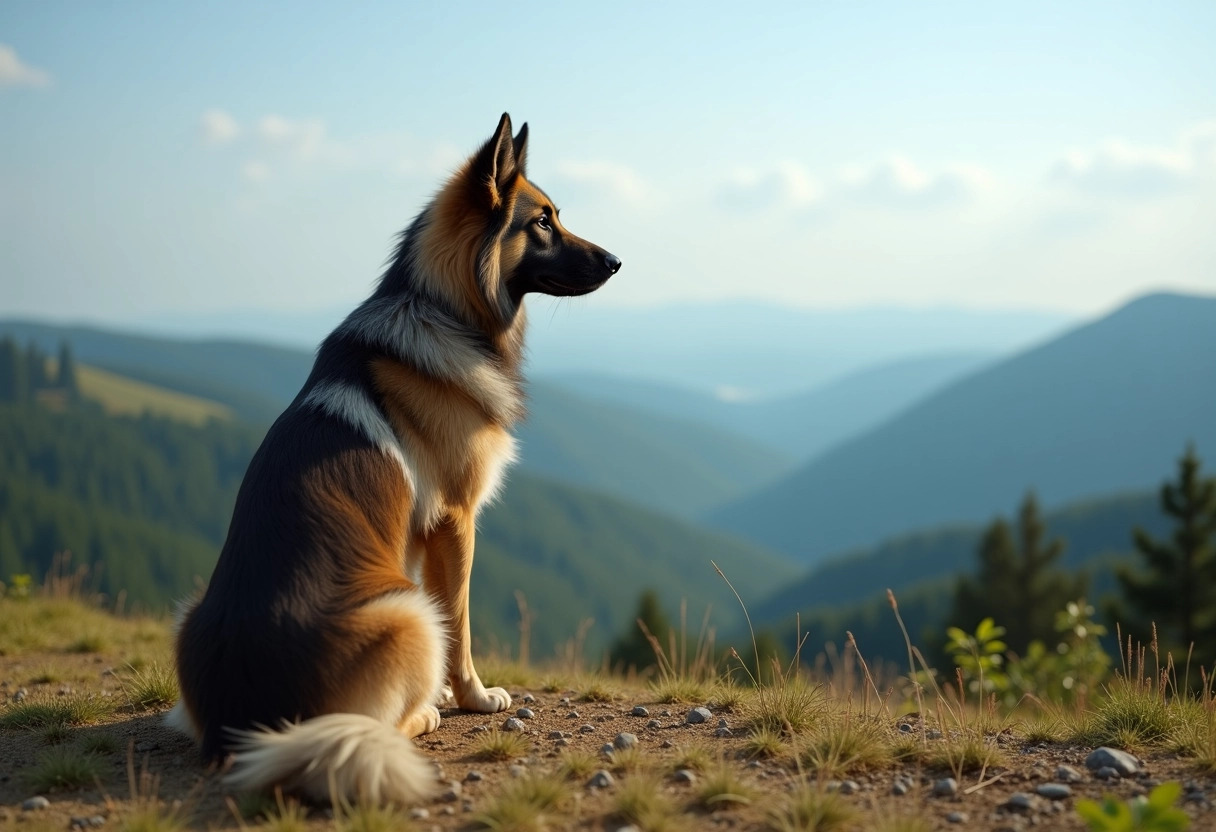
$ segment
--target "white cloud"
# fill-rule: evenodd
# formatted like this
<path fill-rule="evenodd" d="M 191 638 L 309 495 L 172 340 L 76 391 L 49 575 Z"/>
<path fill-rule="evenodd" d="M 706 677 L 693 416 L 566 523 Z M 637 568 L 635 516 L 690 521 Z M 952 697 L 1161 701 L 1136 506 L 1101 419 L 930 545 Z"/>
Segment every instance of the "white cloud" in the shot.
<path fill-rule="evenodd" d="M 777 163 L 768 169 L 744 168 L 737 169 L 722 187 L 719 198 L 729 207 L 738 210 L 800 209 L 809 208 L 823 198 L 823 188 L 806 167 L 800 163 L 788 160 Z"/>
<path fill-rule="evenodd" d="M 264 162 L 255 160 L 246 162 L 242 167 L 242 174 L 247 180 L 258 183 L 264 182 L 270 178 L 271 172 L 270 167 Z"/>
<path fill-rule="evenodd" d="M 229 143 L 240 135 L 241 129 L 236 120 L 228 112 L 218 109 L 211 109 L 203 113 L 200 123 L 204 138 L 208 143 L 217 145 Z"/>
<path fill-rule="evenodd" d="M 601 160 L 580 161 L 568 160 L 557 163 L 555 170 L 558 176 L 574 184 L 589 186 L 606 191 L 617 198 L 627 202 L 642 203 L 654 197 L 653 189 L 636 171 L 624 164 Z"/>
<path fill-rule="evenodd" d="M 952 164 L 935 173 L 926 170 L 904 156 L 893 155 L 884 160 L 870 165 L 847 167 L 839 176 L 840 194 L 885 206 L 896 206 L 936 204 L 972 196 L 991 187 L 994 179 L 984 168 L 969 164 Z"/>
<path fill-rule="evenodd" d="M 332 154 L 336 149 L 336 145 L 326 140 L 326 126 L 322 121 L 314 119 L 293 121 L 279 115 L 271 114 L 261 118 L 257 125 L 257 133 L 266 144 L 288 150 L 298 158 L 305 161 L 319 158 L 328 151 Z"/>
<path fill-rule="evenodd" d="M 1195 125 L 1182 132 L 1173 146 L 1157 146 L 1137 145 L 1121 139 L 1111 139 L 1092 149 L 1073 149 L 1052 167 L 1050 180 L 1090 194 L 1138 197 L 1152 196 L 1174 191 L 1216 168 L 1216 120 L 1208 120 Z"/>
<path fill-rule="evenodd" d="M 0 88 L 9 87 L 48 87 L 52 82 L 51 76 L 45 71 L 23 63 L 13 48 L 4 44 L 0 44 Z"/>

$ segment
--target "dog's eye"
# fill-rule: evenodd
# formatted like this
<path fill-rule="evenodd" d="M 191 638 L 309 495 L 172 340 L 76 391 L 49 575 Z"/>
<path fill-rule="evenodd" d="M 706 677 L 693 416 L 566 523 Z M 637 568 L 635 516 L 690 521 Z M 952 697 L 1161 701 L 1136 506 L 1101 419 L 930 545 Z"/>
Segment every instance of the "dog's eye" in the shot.
<path fill-rule="evenodd" d="M 537 226 L 543 230 L 547 231 L 551 230 L 550 220 L 547 215 L 542 214 L 535 222 Z"/>

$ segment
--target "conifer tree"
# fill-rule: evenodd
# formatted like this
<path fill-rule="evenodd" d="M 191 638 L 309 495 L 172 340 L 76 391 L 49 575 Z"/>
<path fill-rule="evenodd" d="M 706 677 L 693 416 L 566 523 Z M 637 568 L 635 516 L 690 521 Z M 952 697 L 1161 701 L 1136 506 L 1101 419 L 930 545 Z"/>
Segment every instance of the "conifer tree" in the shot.
<path fill-rule="evenodd" d="M 46 365 L 46 356 L 31 339 L 26 350 L 26 380 L 29 397 L 33 398 L 39 390 L 46 388 L 49 383 Z"/>
<path fill-rule="evenodd" d="M 6 337 L 0 341 L 0 403 L 18 403 L 28 400 L 28 395 L 24 363 L 20 348 L 11 337 Z"/>
<path fill-rule="evenodd" d="M 1163 484 L 1160 494 L 1162 510 L 1176 521 L 1173 532 L 1167 540 L 1157 540 L 1140 527 L 1133 531 L 1134 543 L 1146 569 L 1121 569 L 1117 576 L 1125 598 L 1147 621 L 1155 622 L 1159 637 L 1167 648 L 1174 648 L 1176 662 L 1185 662 L 1188 649 L 1194 645 L 1193 661 L 1201 665 L 1210 665 L 1216 658 L 1216 478 L 1204 478 L 1201 473 L 1201 462 L 1193 446 L 1189 446 L 1178 462 L 1178 480 Z M 1141 626 L 1136 637 L 1147 638 L 1147 626 Z"/>
<path fill-rule="evenodd" d="M 631 618 L 625 634 L 620 637 L 610 650 L 610 661 L 613 666 L 619 665 L 624 669 L 632 667 L 642 671 L 657 664 L 656 656 L 653 648 L 638 622 L 644 624 L 649 633 L 659 640 L 660 645 L 666 649 L 670 626 L 661 606 L 657 593 L 652 590 L 646 590 L 640 596 L 636 614 Z"/>
<path fill-rule="evenodd" d="M 79 392 L 76 367 L 69 343 L 63 340 L 60 347 L 56 383 L 56 387 L 63 390 L 69 400 L 74 400 Z"/>
<path fill-rule="evenodd" d="M 1046 541 L 1046 530 L 1033 493 L 1028 493 L 1020 507 L 1016 542 L 1012 528 L 1000 517 L 986 530 L 978 549 L 979 570 L 976 575 L 961 578 L 957 586 L 950 623 L 971 632 L 985 618 L 990 617 L 1006 630 L 1006 642 L 1013 651 L 1024 655 L 1031 642 L 1037 640 L 1048 642 L 1055 638 L 1055 615 L 1069 602 L 1085 596 L 1087 577 L 1063 572 L 1053 567 L 1065 550 L 1061 539 Z"/>

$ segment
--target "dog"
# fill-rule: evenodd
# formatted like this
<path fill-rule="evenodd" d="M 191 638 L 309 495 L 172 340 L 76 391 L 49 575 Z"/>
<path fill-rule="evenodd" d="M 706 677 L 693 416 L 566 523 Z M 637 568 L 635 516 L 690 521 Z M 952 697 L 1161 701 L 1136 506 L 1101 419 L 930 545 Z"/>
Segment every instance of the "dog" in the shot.
<path fill-rule="evenodd" d="M 474 667 L 470 644 L 469 591 L 477 513 L 499 490 L 516 451 L 511 429 L 525 414 L 521 370 L 527 293 L 579 296 L 599 288 L 622 266 L 619 258 L 565 230 L 553 201 L 526 178 L 527 124 L 514 136 L 510 117 L 504 113 L 493 136 L 457 170 L 405 231 L 374 292 L 323 341 L 304 387 L 270 429 L 245 473 L 224 547 L 205 593 L 182 613 L 174 644 L 182 699 L 167 716 L 168 725 L 197 738 L 205 761 L 232 763 L 226 780 L 236 789 L 280 787 L 314 800 L 344 799 L 407 804 L 428 798 L 436 788 L 435 773 L 410 739 L 438 728 L 440 695 L 447 684 L 458 708 L 481 713 L 503 712 L 512 702 L 504 688 L 485 688 Z"/>

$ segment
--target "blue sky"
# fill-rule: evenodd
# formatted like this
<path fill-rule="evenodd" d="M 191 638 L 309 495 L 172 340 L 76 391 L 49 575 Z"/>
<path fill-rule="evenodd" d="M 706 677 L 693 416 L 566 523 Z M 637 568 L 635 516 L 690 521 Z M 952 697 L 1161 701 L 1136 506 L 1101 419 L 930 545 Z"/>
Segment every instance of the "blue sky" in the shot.
<path fill-rule="evenodd" d="M 0 11 L 0 312 L 113 322 L 252 309 L 304 312 L 351 305 L 368 292 L 391 242 L 457 161 L 488 135 L 503 109 L 533 128 L 530 175 L 558 200 L 568 227 L 616 252 L 626 263 L 620 275 L 586 304 L 634 306 L 744 298 L 811 307 L 882 305 L 1049 308 L 1094 314 L 1153 287 L 1216 293 L 1216 3 L 1131 3 L 405 4 L 216 4 L 11 2 Z"/>

